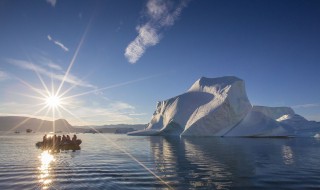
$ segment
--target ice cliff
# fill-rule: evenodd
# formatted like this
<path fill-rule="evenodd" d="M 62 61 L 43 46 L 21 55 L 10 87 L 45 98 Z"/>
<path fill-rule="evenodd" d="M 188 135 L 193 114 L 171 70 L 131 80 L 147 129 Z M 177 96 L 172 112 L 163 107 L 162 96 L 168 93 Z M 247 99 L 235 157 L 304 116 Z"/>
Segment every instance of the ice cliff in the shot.
<path fill-rule="evenodd" d="M 252 106 L 246 94 L 244 81 L 236 77 L 230 76 L 217 78 L 207 78 L 203 77 L 196 81 L 186 93 L 180 95 L 158 103 L 155 111 L 150 122 L 145 130 L 137 131 L 129 133 L 129 135 L 165 135 L 188 136 L 226 136 L 249 137 L 284 136 L 313 136 L 320 132 L 320 123 L 307 120 L 301 116 L 297 115 L 290 107 L 278 107 Z"/>

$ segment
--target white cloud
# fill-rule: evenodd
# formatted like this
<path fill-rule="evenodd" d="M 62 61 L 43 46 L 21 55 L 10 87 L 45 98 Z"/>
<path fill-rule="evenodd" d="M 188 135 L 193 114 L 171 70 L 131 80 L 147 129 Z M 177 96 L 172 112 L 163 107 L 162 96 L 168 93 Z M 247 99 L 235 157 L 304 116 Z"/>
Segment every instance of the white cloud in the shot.
<path fill-rule="evenodd" d="M 312 115 L 306 115 L 305 118 L 311 121 L 315 121 L 320 122 L 320 114 L 314 114 Z"/>
<path fill-rule="evenodd" d="M 52 77 L 54 79 L 61 81 L 64 79 L 64 74 L 66 74 L 62 71 L 58 72 L 60 73 L 55 73 L 51 72 L 44 68 L 31 62 L 23 60 L 11 59 L 6 59 L 7 62 L 16 66 L 17 66 L 22 69 L 34 71 L 38 73 L 46 76 L 50 78 Z M 82 80 L 75 76 L 69 73 L 68 77 L 65 80 L 65 82 L 70 83 L 70 84 L 85 87 L 94 88 L 96 89 L 97 87 L 87 82 Z M 58 67 L 60 66 L 54 65 L 50 65 L 54 67 Z"/>
<path fill-rule="evenodd" d="M 320 107 L 320 104 L 312 103 L 314 104 L 305 104 L 292 106 L 290 107 L 297 109 L 305 108 L 309 108 Z"/>
<path fill-rule="evenodd" d="M 146 116 L 148 114 L 146 113 L 131 113 L 128 115 L 133 116 Z"/>
<path fill-rule="evenodd" d="M 62 42 L 57 41 L 53 41 L 56 45 L 60 46 L 64 51 L 68 51 L 70 50 L 61 43 Z"/>
<path fill-rule="evenodd" d="M 102 106 L 102 102 L 98 105 L 87 105 L 83 102 L 75 107 L 71 107 L 70 110 L 74 115 L 78 116 L 78 119 L 70 118 L 70 122 L 77 125 L 95 125 L 114 124 L 131 123 L 129 124 L 145 123 L 141 117 L 143 114 L 139 113 L 135 113 L 133 106 L 127 103 L 119 101 L 113 101 L 106 106 Z"/>
<path fill-rule="evenodd" d="M 145 52 L 146 48 L 152 46 L 156 45 L 159 41 L 159 37 L 156 31 L 151 27 L 147 25 L 145 25 L 140 28 L 139 29 L 139 34 L 134 41 L 131 42 L 126 49 L 125 54 L 125 55 L 130 63 L 136 63 L 143 54 Z"/>
<path fill-rule="evenodd" d="M 57 2 L 57 0 L 46 0 L 47 4 L 48 2 L 52 7 L 56 7 L 55 6 Z"/>
<path fill-rule="evenodd" d="M 181 13 L 182 9 L 186 7 L 189 0 L 181 0 L 177 3 L 173 1 L 167 0 L 149 0 L 146 5 L 146 14 L 148 21 L 141 25 L 137 26 L 138 35 L 127 47 L 125 50 L 125 56 L 128 60 L 132 64 L 136 63 L 145 52 L 148 47 L 154 46 L 159 43 L 162 30 L 168 27 L 173 25 Z"/>
<path fill-rule="evenodd" d="M 51 41 L 65 51 L 68 52 L 69 50 L 65 45 L 58 41 L 53 39 L 49 34 L 47 37 L 49 41 Z"/>
<path fill-rule="evenodd" d="M 51 60 L 43 56 L 38 56 L 37 55 L 36 60 L 38 60 L 38 63 L 40 63 L 45 66 L 51 69 L 53 69 L 57 71 L 63 71 L 63 68 L 62 67 Z"/>
<path fill-rule="evenodd" d="M 52 63 L 48 63 L 47 66 L 53 69 L 61 71 L 62 69 L 59 65 Z"/>
<path fill-rule="evenodd" d="M 124 102 L 115 101 L 117 102 L 113 102 L 111 105 L 111 109 L 114 110 L 120 111 L 121 109 L 121 111 L 130 110 L 134 110 L 135 108 L 135 107 L 131 105 Z"/>
<path fill-rule="evenodd" d="M 0 70 L 0 81 L 1 81 L 5 80 L 9 78 L 9 75 L 5 72 Z"/>
<path fill-rule="evenodd" d="M 168 9 L 166 3 L 166 1 L 153 0 L 149 0 L 147 3 L 146 8 L 147 6 L 147 10 L 148 16 L 149 14 L 152 18 L 157 19 L 162 18 L 160 17 L 164 14 L 168 14 Z"/>

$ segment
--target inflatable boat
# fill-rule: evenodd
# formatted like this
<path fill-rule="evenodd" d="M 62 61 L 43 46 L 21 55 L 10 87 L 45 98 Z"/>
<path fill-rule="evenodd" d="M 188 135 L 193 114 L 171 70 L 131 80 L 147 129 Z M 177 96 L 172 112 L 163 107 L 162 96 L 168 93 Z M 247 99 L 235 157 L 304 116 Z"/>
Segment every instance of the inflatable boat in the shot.
<path fill-rule="evenodd" d="M 78 138 L 75 142 L 71 141 L 72 142 L 66 142 L 59 144 L 45 143 L 41 142 L 37 142 L 36 145 L 37 148 L 45 150 L 76 150 L 80 150 L 80 144 L 83 142 L 79 139 Z"/>

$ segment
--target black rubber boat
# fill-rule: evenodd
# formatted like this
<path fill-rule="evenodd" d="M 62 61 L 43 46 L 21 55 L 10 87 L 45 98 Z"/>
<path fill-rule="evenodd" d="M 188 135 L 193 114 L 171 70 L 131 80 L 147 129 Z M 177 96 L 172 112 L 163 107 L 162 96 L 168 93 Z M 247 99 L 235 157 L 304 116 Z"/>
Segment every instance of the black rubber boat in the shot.
<path fill-rule="evenodd" d="M 75 142 L 71 142 L 60 144 L 56 144 L 48 143 L 38 142 L 36 143 L 36 147 L 43 150 L 80 150 L 80 144 L 83 142 L 79 139 L 78 138 Z"/>

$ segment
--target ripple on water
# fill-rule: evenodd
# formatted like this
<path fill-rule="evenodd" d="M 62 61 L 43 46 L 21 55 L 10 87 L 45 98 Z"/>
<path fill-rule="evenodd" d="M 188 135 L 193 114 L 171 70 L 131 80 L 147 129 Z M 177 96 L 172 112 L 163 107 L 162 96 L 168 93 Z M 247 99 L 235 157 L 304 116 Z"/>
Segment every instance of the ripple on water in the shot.
<path fill-rule="evenodd" d="M 67 151 L 49 155 L 45 154 L 45 160 L 41 159 L 42 151 L 35 148 L 34 143 L 43 135 L 30 134 L 32 135 L 0 136 L 0 189 L 131 189 L 135 190 L 146 189 L 198 189 L 320 189 L 320 149 L 319 151 L 320 141 L 301 139 L 252 139 L 210 138 L 180 139 L 157 137 L 132 137 L 121 135 L 80 134 L 77 136 L 84 141 L 80 151 L 73 152 Z"/>

